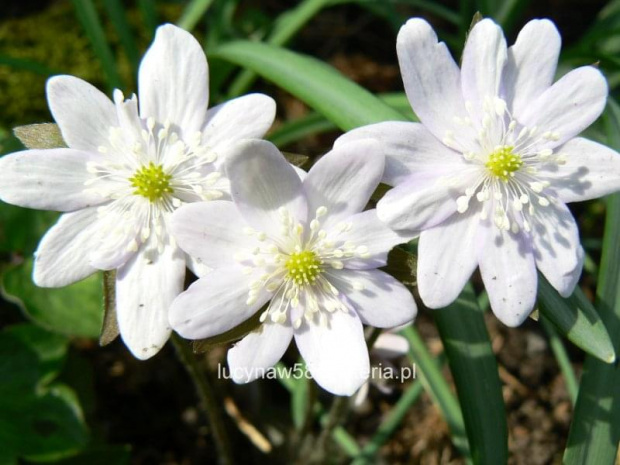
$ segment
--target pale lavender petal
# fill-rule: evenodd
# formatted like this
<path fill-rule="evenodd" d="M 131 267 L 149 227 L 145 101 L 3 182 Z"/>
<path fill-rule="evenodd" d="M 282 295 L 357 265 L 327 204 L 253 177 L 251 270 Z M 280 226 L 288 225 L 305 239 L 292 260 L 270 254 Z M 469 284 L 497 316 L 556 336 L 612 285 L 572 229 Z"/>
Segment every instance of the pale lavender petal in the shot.
<path fill-rule="evenodd" d="M 464 118 L 467 114 L 462 96 L 460 71 L 444 42 L 438 43 L 437 35 L 426 21 L 418 18 L 414 18 L 407 21 L 398 34 L 397 43 L 397 52 L 406 93 L 414 111 L 421 121 L 439 140 L 443 140 L 449 132 L 455 132 L 459 129 L 452 123 L 454 116 Z M 454 138 L 462 142 L 471 140 L 472 136 L 464 134 L 454 134 Z"/>
<path fill-rule="evenodd" d="M 392 328 L 412 321 L 417 313 L 417 307 L 410 291 L 401 283 L 390 275 L 379 270 L 344 270 L 335 270 L 329 273 L 330 282 L 340 291 L 353 306 L 363 323 L 380 328 Z"/>
<path fill-rule="evenodd" d="M 248 94 L 223 103 L 212 108 L 207 111 L 202 137 L 203 143 L 208 147 L 218 151 L 218 147 L 227 144 L 243 139 L 251 139 L 262 138 L 273 124 L 276 112 L 276 103 L 271 97 L 261 94 Z"/>
<path fill-rule="evenodd" d="M 410 174 L 425 172 L 436 174 L 449 174 L 465 167 L 464 158 L 458 153 L 448 148 L 427 130 L 422 124 L 405 122 L 383 122 L 358 128 L 348 132 L 338 138 L 335 143 L 335 147 L 362 139 L 376 139 L 381 145 L 380 152 L 386 155 L 385 169 L 381 182 L 394 186 L 404 181 Z"/>
<path fill-rule="evenodd" d="M 577 225 L 569 209 L 561 201 L 554 201 L 547 207 L 537 207 L 532 219 L 532 235 L 536 264 L 538 268 L 563 297 L 567 297 L 571 295 L 581 274 L 583 261 L 583 252 L 581 248 Z"/>
<path fill-rule="evenodd" d="M 118 126 L 118 121 L 114 105 L 108 97 L 92 85 L 76 77 L 63 75 L 50 78 L 47 83 L 47 93 L 48 103 L 52 114 L 61 131 L 63 138 L 70 148 L 89 151 L 97 153 L 98 147 L 109 145 L 110 128 Z"/>
<path fill-rule="evenodd" d="M 261 140 L 248 140 L 236 144 L 227 155 L 225 166 L 231 185 L 231 194 L 241 214 L 252 227 L 274 238 L 281 237 L 282 220 L 280 209 L 286 209 L 295 221 L 305 221 L 307 216 L 307 203 L 300 178 L 292 167 L 272 143 Z"/>
<path fill-rule="evenodd" d="M 536 301 L 537 287 L 537 279 L 536 266 L 530 238 L 522 232 L 515 234 L 489 226 L 489 230 L 478 258 L 482 277 L 494 314 L 505 324 L 512 327 L 520 325 L 532 311 Z"/>
<path fill-rule="evenodd" d="M 506 40 L 500 27 L 490 19 L 484 19 L 476 24 L 468 35 L 463 54 L 461 74 L 463 93 L 466 102 L 469 102 L 475 121 L 481 121 L 483 116 L 483 105 L 486 100 L 493 102 L 499 95 L 502 74 L 507 58 L 507 51 Z"/>
<path fill-rule="evenodd" d="M 43 237 L 35 254 L 33 277 L 35 284 L 42 287 L 62 287 L 81 280 L 97 271 L 90 263 L 89 254 L 97 247 L 96 234 L 97 208 L 90 208 L 62 215 L 59 220 Z"/>
<path fill-rule="evenodd" d="M 552 85 L 554 79 L 561 46 L 561 37 L 553 22 L 544 19 L 529 21 L 520 32 L 514 45 L 508 49 L 508 57 L 502 81 L 504 97 L 514 117 L 518 120 L 520 116 L 534 100 Z"/>
<path fill-rule="evenodd" d="M 0 158 L 0 198 L 5 202 L 24 207 L 46 210 L 53 210 L 67 212 L 90 207 L 99 204 L 106 199 L 98 192 L 89 188 L 84 184 L 93 177 L 87 170 L 87 163 L 92 162 L 100 162 L 100 154 L 69 149 L 48 149 L 46 150 L 30 150 L 14 153 Z"/>
<path fill-rule="evenodd" d="M 431 308 L 442 308 L 453 302 L 459 295 L 478 265 L 478 256 L 482 251 L 484 238 L 479 227 L 480 222 L 477 216 L 479 212 L 472 209 L 462 214 L 458 213 L 453 215 L 441 224 L 421 233 L 418 248 L 417 281 L 420 296 L 425 305 Z"/>
<path fill-rule="evenodd" d="M 327 325 L 322 325 L 304 322 L 301 327 L 294 332 L 296 344 L 314 379 L 321 387 L 335 395 L 350 396 L 367 380 L 370 372 L 369 358 L 361 321 L 355 312 L 344 312 L 339 310 L 328 314 Z"/>
<path fill-rule="evenodd" d="M 201 339 L 211 337 L 227 331 L 242 323 L 256 313 L 269 298 L 268 294 L 264 292 L 259 295 L 255 302 L 247 304 L 248 294 L 251 277 L 243 273 L 242 266 L 216 269 L 194 283 L 174 300 L 170 310 L 170 323 L 174 330 L 187 339 Z"/>
<path fill-rule="evenodd" d="M 385 159 L 378 142 L 368 139 L 339 145 L 320 159 L 312 168 L 302 183 L 308 199 L 308 212 L 311 217 L 320 206 L 328 208 L 328 213 L 322 223 L 322 227 L 326 229 L 341 222 L 348 217 L 363 210 L 380 181 L 383 174 Z"/>
<path fill-rule="evenodd" d="M 601 197 L 620 190 L 620 154 L 605 146 L 583 138 L 576 138 L 569 141 L 557 150 L 557 153 L 563 157 L 565 161 L 559 165 L 548 165 L 539 172 L 540 176 L 547 179 L 551 184 L 550 188 L 557 193 L 558 198 L 566 203 L 570 202 L 583 201 Z"/>
<path fill-rule="evenodd" d="M 189 33 L 171 24 L 158 27 L 154 41 L 142 60 L 139 71 L 139 92 L 140 114 L 142 118 L 151 117 L 162 124 L 168 121 L 182 130 L 184 135 L 188 137 L 201 130 L 205 120 L 209 96 L 209 82 L 208 67 L 205 55 L 198 41 Z"/>
<path fill-rule="evenodd" d="M 175 297 L 182 291 L 185 274 L 185 264 L 184 255 L 176 248 L 166 246 L 163 252 L 153 257 L 144 253 L 138 253 L 117 272 L 116 291 L 116 307 L 119 329 L 123 341 L 135 357 L 142 360 L 147 359 L 159 352 L 169 337 L 171 330 L 168 320 L 169 309 Z"/>
<path fill-rule="evenodd" d="M 212 201 L 188 204 L 177 210 L 173 215 L 171 221 L 171 231 L 178 244 L 185 252 L 198 259 L 207 266 L 217 268 L 227 267 L 235 264 L 234 256 L 241 250 L 253 248 L 258 243 L 244 232 L 248 225 L 240 214 L 234 203 L 227 201 Z"/>
<path fill-rule="evenodd" d="M 250 333 L 228 351 L 227 359 L 231 376 L 235 383 L 247 383 L 261 377 L 282 358 L 293 337 L 293 329 L 288 321 L 284 324 L 275 323 L 268 320 Z"/>
<path fill-rule="evenodd" d="M 529 104 L 520 117 L 519 122 L 529 128 L 537 128 L 539 136 L 549 133 L 555 136 L 550 140 L 542 140 L 538 146 L 552 148 L 563 144 L 577 135 L 592 124 L 604 110 L 608 93 L 607 83 L 600 71 L 590 66 L 585 66 L 571 71 L 541 94 L 537 99 Z"/>

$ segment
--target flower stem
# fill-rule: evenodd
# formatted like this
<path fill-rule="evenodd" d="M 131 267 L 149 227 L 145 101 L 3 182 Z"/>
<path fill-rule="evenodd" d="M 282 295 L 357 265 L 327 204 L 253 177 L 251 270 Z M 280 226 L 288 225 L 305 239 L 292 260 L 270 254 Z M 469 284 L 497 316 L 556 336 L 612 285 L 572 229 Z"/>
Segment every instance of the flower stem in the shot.
<path fill-rule="evenodd" d="M 217 449 L 218 460 L 221 465 L 232 465 L 234 462 L 229 439 L 225 424 L 220 409 L 223 404 L 219 400 L 214 387 L 205 370 L 201 369 L 195 355 L 192 350 L 190 345 L 173 332 L 171 339 L 181 362 L 190 376 L 202 403 L 213 434 L 214 441 Z"/>

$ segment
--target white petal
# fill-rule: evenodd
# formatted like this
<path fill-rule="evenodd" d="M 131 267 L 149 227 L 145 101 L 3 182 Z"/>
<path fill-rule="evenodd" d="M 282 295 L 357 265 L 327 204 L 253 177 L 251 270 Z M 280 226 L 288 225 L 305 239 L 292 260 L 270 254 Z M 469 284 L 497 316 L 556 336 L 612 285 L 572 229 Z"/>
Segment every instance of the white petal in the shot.
<path fill-rule="evenodd" d="M 301 180 L 295 171 L 274 145 L 266 141 L 258 140 L 248 140 L 236 144 L 226 157 L 226 171 L 231 184 L 231 194 L 241 214 L 252 227 L 267 234 L 273 238 L 279 238 L 281 234 L 281 217 L 279 209 L 286 208 L 296 221 L 305 221 L 307 216 L 307 206 Z"/>
<path fill-rule="evenodd" d="M 549 166 L 540 171 L 540 175 L 546 177 L 551 183 L 551 188 L 564 203 L 594 199 L 620 190 L 620 154 L 605 146 L 583 138 L 576 138 L 569 141 L 558 149 L 557 153 L 565 158 L 565 164 Z"/>
<path fill-rule="evenodd" d="M 460 71 L 444 42 L 438 43 L 437 36 L 429 24 L 423 20 L 416 17 L 407 21 L 398 34 L 397 43 L 397 50 L 400 67 L 407 96 L 415 113 L 428 129 L 441 141 L 446 136 L 446 132 L 455 130 L 452 123 L 454 116 L 463 117 L 467 115 L 462 95 Z M 460 139 L 460 134 L 456 134 L 456 138 Z M 471 138 L 465 135 L 465 139 Z"/>
<path fill-rule="evenodd" d="M 372 349 L 372 352 L 380 357 L 387 359 L 393 359 L 406 354 L 409 349 L 409 344 L 406 338 L 397 334 L 387 333 L 381 333 L 377 339 Z"/>
<path fill-rule="evenodd" d="M 261 293 L 256 301 L 249 306 L 246 302 L 248 297 L 250 277 L 244 274 L 240 266 L 215 270 L 191 285 L 188 289 L 177 297 L 171 307 L 170 314 L 170 324 L 179 334 L 188 339 L 199 339 L 211 337 L 228 331 L 246 320 L 256 313 L 269 297 L 266 293 Z"/>
<path fill-rule="evenodd" d="M 277 363 L 283 356 L 293 337 L 293 330 L 289 323 L 284 324 L 274 323 L 268 320 L 256 330 L 250 333 L 228 351 L 227 359 L 232 379 L 237 383 L 247 383 L 263 376 L 266 371 Z"/>
<path fill-rule="evenodd" d="M 573 291 L 582 272 L 582 250 L 580 244 L 578 228 L 570 211 L 562 202 L 552 202 L 549 206 L 536 208 L 534 217 L 532 234 L 536 263 L 538 268 L 563 297 L 568 297 Z"/>
<path fill-rule="evenodd" d="M 362 127 L 349 131 L 337 139 L 334 145 L 337 149 L 340 145 L 363 139 L 375 139 L 381 143 L 381 151 L 386 157 L 385 167 L 382 182 L 394 186 L 404 181 L 410 174 L 428 171 L 434 173 L 450 173 L 462 168 L 465 164 L 462 156 L 444 145 L 437 139 L 422 125 L 418 123 L 400 122 L 383 122 Z"/>
<path fill-rule="evenodd" d="M 317 383 L 323 388 L 335 395 L 350 396 L 368 379 L 370 371 L 369 358 L 361 321 L 355 312 L 348 312 L 336 311 L 328 315 L 328 324 L 324 326 L 312 323 L 304 323 L 294 334 L 297 346 L 307 365 L 308 369 Z"/>
<path fill-rule="evenodd" d="M 533 309 L 536 300 L 537 286 L 537 278 L 535 262 L 529 238 L 522 233 L 515 234 L 499 230 L 492 226 L 490 230 L 486 235 L 484 245 L 479 254 L 479 262 L 482 278 L 490 299 L 491 307 L 495 315 L 505 324 L 512 327 L 520 325 L 527 317 Z"/>
<path fill-rule="evenodd" d="M 71 76 L 56 76 L 49 79 L 47 83 L 47 97 L 51 112 L 62 133 L 64 139 L 68 146 L 74 149 L 86 150 L 96 153 L 99 146 L 108 145 L 110 128 L 118 126 L 118 122 L 114 105 L 108 97 L 92 85 L 78 78 Z"/>
<path fill-rule="evenodd" d="M 244 233 L 247 224 L 240 214 L 234 203 L 227 201 L 212 201 L 188 204 L 180 208 L 173 214 L 171 222 L 171 231 L 179 246 L 187 253 L 196 258 L 207 266 L 218 268 L 235 265 L 234 255 L 243 249 L 250 249 L 256 242 Z"/>
<path fill-rule="evenodd" d="M 357 247 L 367 247 L 367 258 L 354 258 L 346 260 L 344 263 L 345 268 L 354 269 L 365 269 L 382 267 L 386 265 L 389 251 L 394 247 L 399 244 L 405 243 L 416 237 L 417 233 L 400 232 L 394 231 L 389 228 L 377 217 L 376 210 L 372 209 L 354 215 L 346 219 L 346 223 L 350 223 L 351 227 L 349 231 L 341 233 L 338 238 L 345 242 L 351 242 Z M 334 246 L 341 246 L 337 241 Z"/>
<path fill-rule="evenodd" d="M 473 181 L 469 172 L 464 172 L 459 179 L 452 178 L 455 182 L 448 184 L 442 176 L 428 176 L 414 174 L 401 184 L 387 192 L 377 205 L 377 213 L 380 220 L 385 222 L 392 228 L 398 230 L 420 231 L 437 225 L 457 211 L 457 204 L 456 200 Z"/>
<path fill-rule="evenodd" d="M 87 163 L 101 160 L 98 154 L 70 149 L 50 149 L 46 150 L 28 150 L 4 156 L 0 160 L 0 199 L 8 203 L 30 208 L 61 211 L 72 211 L 96 205 L 104 200 L 100 194 L 86 187 L 85 182 L 93 176 L 87 172 Z"/>
<path fill-rule="evenodd" d="M 483 113 L 483 103 L 488 98 L 491 103 L 499 94 L 502 74 L 507 58 L 507 49 L 506 42 L 501 28 L 490 19 L 484 19 L 476 24 L 468 36 L 463 54 L 461 74 L 463 93 L 466 102 L 470 102 L 476 120 L 481 121 Z"/>
<path fill-rule="evenodd" d="M 117 317 L 121 336 L 125 344 L 136 358 L 144 360 L 153 356 L 161 349 L 169 337 L 171 330 L 168 320 L 169 309 L 174 299 L 183 289 L 185 273 L 185 262 L 183 254 L 178 249 L 167 246 L 161 254 L 151 257 L 144 254 L 144 249 L 117 271 L 116 294 Z"/>
<path fill-rule="evenodd" d="M 481 234 L 479 226 L 478 212 L 473 211 L 462 214 L 456 213 L 441 224 L 421 233 L 418 248 L 417 282 L 421 300 L 430 308 L 442 308 L 456 300 L 465 285 L 478 265 L 478 254 L 482 251 Z"/>
<path fill-rule="evenodd" d="M 504 71 L 503 84 L 505 99 L 514 116 L 518 119 L 525 109 L 553 83 L 561 47 L 561 37 L 553 22 L 544 19 L 529 21 L 520 32 L 514 45 L 508 49 L 508 59 Z"/>
<path fill-rule="evenodd" d="M 371 139 L 367 139 L 340 145 L 321 158 L 310 170 L 303 182 L 308 201 L 308 210 L 309 216 L 313 216 L 317 209 L 323 205 L 329 211 L 321 223 L 324 228 L 337 224 L 350 216 L 363 210 L 380 181 L 383 174 L 385 159 L 379 144 Z"/>
<path fill-rule="evenodd" d="M 209 96 L 208 85 L 209 81 L 207 61 L 201 46 L 191 34 L 173 25 L 167 24 L 158 28 L 154 41 L 142 60 L 139 71 L 139 91 L 140 113 L 142 118 L 152 117 L 162 124 L 168 121 L 178 126 L 188 136 L 202 129 L 206 114 Z"/>
<path fill-rule="evenodd" d="M 417 313 L 417 307 L 410 291 L 401 283 L 390 275 L 379 270 L 350 270 L 345 269 L 331 272 L 329 280 L 346 298 L 354 307 L 363 323 L 380 328 L 392 328 L 412 321 Z"/>
<path fill-rule="evenodd" d="M 590 65 L 573 70 L 564 76 L 544 92 L 535 100 L 529 104 L 520 117 L 519 122 L 529 128 L 537 127 L 540 134 L 546 132 L 557 133 L 557 138 L 551 141 L 544 142 L 540 145 L 553 148 L 562 144 L 577 135 L 589 126 L 597 119 L 604 109 L 608 92 L 607 83 L 600 71 Z"/>
<path fill-rule="evenodd" d="M 97 246 L 95 238 L 97 214 L 95 207 L 61 215 L 59 220 L 43 237 L 35 254 L 33 277 L 35 284 L 42 287 L 62 287 L 81 280 L 97 271 L 90 263 L 89 255 Z"/>
<path fill-rule="evenodd" d="M 272 125 L 275 117 L 276 109 L 275 101 L 271 97 L 261 94 L 248 94 L 223 103 L 208 110 L 203 130 L 203 143 L 214 148 L 243 139 L 251 139 L 262 138 Z"/>

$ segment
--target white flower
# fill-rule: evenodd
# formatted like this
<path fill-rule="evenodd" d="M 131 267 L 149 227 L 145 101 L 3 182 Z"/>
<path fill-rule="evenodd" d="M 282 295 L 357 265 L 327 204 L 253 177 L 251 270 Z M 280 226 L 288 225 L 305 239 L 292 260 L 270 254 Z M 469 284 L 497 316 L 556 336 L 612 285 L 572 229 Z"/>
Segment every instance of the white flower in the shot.
<path fill-rule="evenodd" d="M 249 318 L 268 302 L 268 307 L 260 316 L 261 325 L 229 351 L 228 358 L 232 377 L 237 382 L 248 382 L 258 377 L 281 358 L 293 337 L 314 378 L 324 388 L 336 394 L 350 395 L 368 378 L 369 364 L 362 323 L 380 327 L 393 327 L 413 319 L 417 309 L 410 292 L 394 278 L 376 268 L 385 265 L 388 251 L 395 245 L 406 240 L 379 221 L 374 210 L 362 211 L 383 174 L 384 162 L 373 154 L 379 149 L 374 141 L 361 141 L 344 145 L 326 155 L 312 168 L 303 181 L 272 144 L 262 141 L 244 141 L 226 158 L 226 169 L 230 179 L 233 202 L 216 201 L 185 206 L 173 214 L 172 227 L 181 248 L 215 269 L 178 297 L 172 305 L 170 315 L 172 327 L 187 339 L 208 338 L 231 329 Z"/>
<path fill-rule="evenodd" d="M 114 94 L 114 103 L 90 84 L 71 76 L 58 76 L 48 80 L 47 93 L 51 110 L 69 149 L 28 150 L 3 157 L 0 161 L 0 198 L 6 202 L 26 207 L 66 212 L 42 240 L 37 250 L 33 277 L 37 286 L 58 287 L 78 281 L 100 269 L 107 270 L 117 269 L 116 304 L 120 333 L 125 343 L 137 358 L 146 359 L 157 353 L 169 337 L 168 309 L 173 299 L 183 288 L 186 260 L 169 233 L 168 221 L 172 212 L 182 204 L 229 196 L 228 180 L 222 175 L 222 151 L 232 142 L 240 139 L 261 137 L 269 128 L 275 116 L 275 104 L 271 98 L 261 95 L 247 95 L 208 110 L 208 71 L 206 59 L 198 42 L 188 33 L 172 25 L 159 27 L 153 44 L 144 57 L 139 70 L 139 96 L 126 100 L 118 89 Z"/>
<path fill-rule="evenodd" d="M 571 294 L 581 273 L 583 257 L 577 226 L 565 203 L 595 198 L 620 189 L 620 157 L 613 150 L 583 138 L 575 138 L 603 112 L 608 91 L 604 77 L 595 67 L 587 66 L 573 70 L 553 84 L 560 47 L 560 37 L 552 22 L 538 19 L 525 25 L 513 47 L 508 48 L 500 27 L 486 19 L 475 25 L 466 43 L 461 70 L 441 43 L 427 22 L 411 18 L 398 34 L 397 50 L 407 96 L 422 124 L 387 122 L 363 128 L 344 135 L 336 144 L 373 136 L 382 141 L 387 158 L 384 181 L 395 187 L 378 203 L 378 216 L 396 230 L 422 230 L 419 243 L 418 284 L 422 299 L 431 308 L 443 307 L 453 302 L 478 265 L 495 313 L 507 326 L 519 325 L 535 306 L 538 268 L 563 297 Z"/>

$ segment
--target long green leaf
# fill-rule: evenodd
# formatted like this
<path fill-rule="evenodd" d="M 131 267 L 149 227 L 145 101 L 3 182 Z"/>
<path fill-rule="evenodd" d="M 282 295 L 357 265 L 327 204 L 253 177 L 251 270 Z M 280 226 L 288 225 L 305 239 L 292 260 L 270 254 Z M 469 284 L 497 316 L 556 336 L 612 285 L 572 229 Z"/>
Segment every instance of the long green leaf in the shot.
<path fill-rule="evenodd" d="M 287 11 L 277 18 L 274 28 L 266 42 L 271 45 L 280 46 L 284 45 L 327 4 L 330 0 L 304 0 L 294 8 Z M 256 73 L 251 70 L 245 69 L 238 75 L 229 88 L 229 96 L 234 97 L 247 92 L 256 77 Z"/>
<path fill-rule="evenodd" d="M 505 409 L 496 360 L 484 320 L 484 312 L 479 308 L 473 288 L 468 285 L 458 299 L 448 307 L 433 312 L 448 358 L 456 386 L 470 447 L 472 459 L 475 464 L 502 464 L 507 462 L 508 454 L 508 436 Z"/>
<path fill-rule="evenodd" d="M 388 120 L 406 120 L 405 116 L 400 113 L 345 77 L 332 67 L 314 58 L 269 45 L 244 41 L 224 44 L 212 52 L 211 56 L 223 59 L 251 69 L 301 99 L 343 130 L 349 130 L 356 127 Z"/>
<path fill-rule="evenodd" d="M 135 40 L 134 35 L 127 19 L 126 9 L 123 5 L 122 0 L 104 0 L 104 5 L 117 32 L 121 44 L 134 71 L 137 71 L 140 60 L 140 53 Z"/>
<path fill-rule="evenodd" d="M 568 465 L 587 464 L 611 465 L 615 462 L 620 440 L 620 366 L 605 364 L 593 357 L 588 357 L 585 364 L 573 420 L 569 434 L 568 443 L 564 456 L 564 463 Z M 598 281 L 596 306 L 609 334 L 613 337 L 616 351 L 620 351 L 620 246 L 620 193 L 610 197 L 607 206 L 607 215 L 603 242 L 601 266 Z M 610 145 L 620 150 L 620 108 L 615 101 L 611 100 L 609 110 L 604 116 Z"/>
<path fill-rule="evenodd" d="M 577 346 L 606 363 L 612 363 L 615 359 L 614 348 L 606 328 L 594 307 L 588 300 L 578 286 L 569 298 L 563 299 L 549 283 L 542 274 L 539 274 L 538 291 L 539 308 L 546 318 L 555 325 L 558 330 Z"/>
<path fill-rule="evenodd" d="M 470 449 L 465 431 L 465 426 L 460 405 L 442 374 L 440 365 L 431 356 L 418 333 L 413 326 L 409 326 L 400 332 L 409 342 L 411 359 L 417 364 L 417 372 L 421 382 L 435 403 L 439 408 L 443 417 L 450 429 L 452 436 L 453 443 L 466 458 L 470 458 Z"/>
<path fill-rule="evenodd" d="M 110 90 L 122 87 L 122 81 L 118 72 L 114 56 L 110 48 L 96 10 L 92 0 L 72 0 L 77 16 L 83 27 L 85 32 L 89 39 L 97 56 L 101 62 Z"/>
<path fill-rule="evenodd" d="M 196 26 L 200 20 L 206 13 L 209 8 L 213 3 L 213 0 L 192 0 L 185 8 L 180 18 L 177 23 L 178 26 L 191 32 Z"/>
<path fill-rule="evenodd" d="M 577 379 L 564 345 L 554 325 L 549 322 L 544 315 L 541 315 L 540 321 L 549 338 L 549 342 L 564 378 L 571 402 L 574 406 L 576 402 L 579 387 Z"/>

